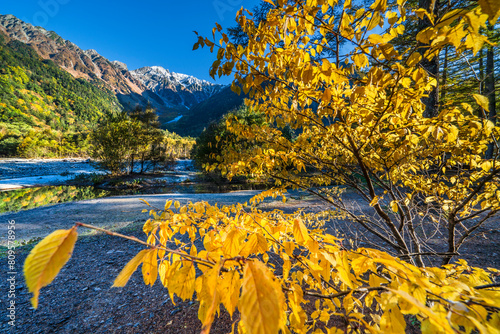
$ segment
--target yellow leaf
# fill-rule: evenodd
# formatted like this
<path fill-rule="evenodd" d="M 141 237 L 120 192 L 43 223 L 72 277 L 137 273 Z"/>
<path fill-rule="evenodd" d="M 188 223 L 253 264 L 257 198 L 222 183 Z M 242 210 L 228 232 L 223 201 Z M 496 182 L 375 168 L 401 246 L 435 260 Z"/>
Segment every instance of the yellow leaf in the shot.
<path fill-rule="evenodd" d="M 422 20 L 424 17 L 425 16 L 428 18 L 432 25 L 434 25 L 434 15 L 430 13 L 426 10 L 424 8 L 420 8 L 416 10 L 415 11 L 415 12 L 420 19 Z"/>
<path fill-rule="evenodd" d="M 147 206 L 151 206 L 150 205 L 146 200 L 142 199 L 139 200 L 143 201 Z"/>
<path fill-rule="evenodd" d="M 368 65 L 369 65 L 369 61 L 365 54 L 356 54 L 352 56 L 353 63 L 354 62 L 358 67 L 362 68 Z"/>
<path fill-rule="evenodd" d="M 492 161 L 486 161 L 481 164 L 481 168 L 486 172 L 488 172 L 493 166 L 493 165 Z"/>
<path fill-rule="evenodd" d="M 178 209 L 180 208 L 180 204 L 179 201 L 175 201 L 174 205 L 175 209 L 179 210 Z"/>
<path fill-rule="evenodd" d="M 217 286 L 220 294 L 222 303 L 231 316 L 234 312 L 239 299 L 241 284 L 240 273 L 234 270 L 223 274 L 222 279 Z"/>
<path fill-rule="evenodd" d="M 372 200 L 369 205 L 373 207 L 374 206 L 378 203 L 379 199 L 378 195 L 377 197 L 376 195 Z"/>
<path fill-rule="evenodd" d="M 67 230 L 57 230 L 50 234 L 34 247 L 26 259 L 24 266 L 24 273 L 28 290 L 34 294 L 31 300 L 32 305 L 36 309 L 38 305 L 38 298 L 40 289 L 46 286 L 52 282 L 62 268 L 71 257 L 75 243 L 77 239 L 77 227 Z"/>
<path fill-rule="evenodd" d="M 452 328 L 451 328 L 446 320 L 441 318 L 430 309 L 421 303 L 416 299 L 407 293 L 403 291 L 395 290 L 387 288 L 390 292 L 398 295 L 419 309 L 421 313 L 425 314 L 429 319 L 437 325 L 442 327 L 447 332 L 453 332 Z"/>
<path fill-rule="evenodd" d="M 197 297 L 200 303 L 200 306 L 198 312 L 198 317 L 202 323 L 202 334 L 204 333 L 208 334 L 214 319 L 216 309 L 220 302 L 220 294 L 218 288 L 218 278 L 221 267 L 221 262 L 219 264 L 211 268 L 196 280 L 196 287 Z"/>
<path fill-rule="evenodd" d="M 381 17 L 380 13 L 377 11 L 376 13 L 375 11 L 368 25 L 367 30 L 368 31 L 373 29 L 380 23 Z"/>
<path fill-rule="evenodd" d="M 241 95 L 241 87 L 234 83 L 231 86 L 231 90 L 238 95 Z"/>
<path fill-rule="evenodd" d="M 372 9 L 375 11 L 385 11 L 387 7 L 387 0 L 377 0 L 372 4 L 370 5 L 370 9 Z"/>
<path fill-rule="evenodd" d="M 241 312 L 241 321 L 249 333 L 262 334 L 275 334 L 279 332 L 279 329 L 283 327 L 283 308 L 284 298 L 282 294 L 281 287 L 274 279 L 273 275 L 267 267 L 261 262 L 256 260 L 247 262 L 244 271 L 242 291 L 238 307 Z"/>
<path fill-rule="evenodd" d="M 407 65 L 411 67 L 415 66 L 417 64 L 421 61 L 422 58 L 420 54 L 416 52 L 413 52 L 409 57 L 407 61 Z"/>
<path fill-rule="evenodd" d="M 183 261 L 183 266 L 172 275 L 167 283 L 167 287 L 171 296 L 175 293 L 178 297 L 184 300 L 192 298 L 194 292 L 195 286 L 195 267 L 191 261 Z"/>
<path fill-rule="evenodd" d="M 167 287 L 170 276 L 174 273 L 177 268 L 178 264 L 178 262 L 174 265 L 172 266 L 169 260 L 165 260 L 160 263 L 160 264 L 158 268 L 158 273 L 160 277 L 160 279 L 164 287 Z"/>
<path fill-rule="evenodd" d="M 398 212 L 398 205 L 397 201 L 391 201 L 390 205 L 393 212 Z"/>
<path fill-rule="evenodd" d="M 313 69 L 311 67 L 307 67 L 302 73 L 302 79 L 305 84 L 309 83 L 312 80 L 313 76 Z"/>
<path fill-rule="evenodd" d="M 158 273 L 157 254 L 158 253 L 157 249 L 150 249 L 144 257 L 142 266 L 142 270 L 144 282 L 146 285 L 150 285 L 153 286 L 157 278 Z"/>
<path fill-rule="evenodd" d="M 350 287 L 352 289 L 354 286 L 349 274 L 350 270 L 347 257 L 347 253 L 344 251 L 335 254 L 337 265 L 335 268 L 338 272 L 339 277 L 342 281 L 344 283 Z"/>
<path fill-rule="evenodd" d="M 164 209 L 165 211 L 169 209 L 172 203 L 172 200 L 170 200 L 166 201 L 166 203 Z"/>
<path fill-rule="evenodd" d="M 424 44 L 428 44 L 430 40 L 435 34 L 434 28 L 428 27 L 418 33 L 416 37 L 416 40 Z"/>
<path fill-rule="evenodd" d="M 498 19 L 500 15 L 500 1 L 496 0 L 478 0 L 478 3 L 481 8 L 482 12 L 488 15 L 490 24 L 495 24 Z"/>
<path fill-rule="evenodd" d="M 149 250 L 145 249 L 147 250 L 143 250 L 137 254 L 134 258 L 129 261 L 116 278 L 114 282 L 112 287 L 124 287 L 127 283 L 131 276 L 142 262 L 145 256 Z"/>
<path fill-rule="evenodd" d="M 478 104 L 481 107 L 487 112 L 489 112 L 489 101 L 487 97 L 482 95 L 477 94 L 473 94 L 473 96 L 475 100 Z"/>
<path fill-rule="evenodd" d="M 310 237 L 306 227 L 302 221 L 302 220 L 298 219 L 294 219 L 293 233 L 294 235 L 295 241 L 299 244 L 304 244 L 308 241 Z"/>
<path fill-rule="evenodd" d="M 391 37 L 386 35 L 382 36 L 378 34 L 370 34 L 368 37 L 368 41 L 373 44 L 378 44 L 385 43 L 390 39 L 388 38 Z"/>
<path fill-rule="evenodd" d="M 237 228 L 233 228 L 227 235 L 224 241 L 223 242 L 222 248 L 223 252 L 226 257 L 231 258 L 236 256 L 240 253 L 239 252 L 241 245 L 241 239 L 242 235 L 241 231 Z"/>
<path fill-rule="evenodd" d="M 248 241 L 244 243 L 240 250 L 239 255 L 244 256 L 242 257 L 247 257 L 253 254 L 259 254 L 264 253 L 268 251 L 268 246 L 265 237 L 259 234 L 256 233 L 251 235 L 248 239 Z"/>
<path fill-rule="evenodd" d="M 404 333 L 405 331 L 406 323 L 404 317 L 397 306 L 385 311 L 380 320 L 380 328 L 382 332 L 389 333 Z"/>

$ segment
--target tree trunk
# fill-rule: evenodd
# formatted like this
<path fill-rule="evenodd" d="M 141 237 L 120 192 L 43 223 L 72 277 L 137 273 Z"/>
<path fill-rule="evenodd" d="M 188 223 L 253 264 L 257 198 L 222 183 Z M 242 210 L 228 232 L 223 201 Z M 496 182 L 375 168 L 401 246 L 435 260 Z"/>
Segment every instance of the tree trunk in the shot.
<path fill-rule="evenodd" d="M 131 158 L 130 166 L 129 175 L 133 173 L 134 167 L 134 156 L 132 153 Z"/>
<path fill-rule="evenodd" d="M 142 153 L 141 162 L 141 169 L 140 173 L 142 174 L 144 171 L 145 155 L 146 154 Z"/>
<path fill-rule="evenodd" d="M 425 106 L 424 116 L 429 118 L 437 116 L 439 112 L 439 55 L 436 55 L 433 59 L 429 60 L 424 58 L 421 62 L 420 65 L 426 70 L 430 77 L 436 79 L 436 86 L 429 93 L 428 97 L 423 98 L 422 101 Z M 434 7 L 432 8 L 433 0 L 419 0 L 419 6 L 434 14 L 437 19 L 438 15 L 439 0 L 434 1 Z M 425 15 L 423 19 L 419 20 L 418 31 L 422 31 L 426 28 L 431 26 L 431 23 Z M 429 47 L 425 46 L 419 46 L 419 51 L 423 56 Z"/>
<path fill-rule="evenodd" d="M 484 79 L 485 81 L 484 72 L 484 66 L 483 57 L 484 57 L 483 53 L 483 49 L 482 48 L 479 52 L 479 77 L 480 81 L 479 86 L 479 94 L 483 94 L 484 92 Z"/>
<path fill-rule="evenodd" d="M 496 109 L 495 84 L 494 69 L 494 48 L 492 45 L 488 45 L 486 64 L 485 92 L 485 94 L 488 98 L 489 102 L 489 112 L 488 119 L 492 121 L 495 125 L 497 120 Z M 493 158 L 494 144 L 492 141 L 488 146 L 486 154 L 487 160 Z M 493 33 L 493 25 L 488 25 L 488 30 Z"/>
<path fill-rule="evenodd" d="M 443 103 L 445 98 L 446 92 L 447 77 L 448 65 L 448 47 L 445 47 L 444 62 L 443 66 L 442 79 L 440 90 L 441 90 L 441 94 L 440 98 L 442 104 Z"/>

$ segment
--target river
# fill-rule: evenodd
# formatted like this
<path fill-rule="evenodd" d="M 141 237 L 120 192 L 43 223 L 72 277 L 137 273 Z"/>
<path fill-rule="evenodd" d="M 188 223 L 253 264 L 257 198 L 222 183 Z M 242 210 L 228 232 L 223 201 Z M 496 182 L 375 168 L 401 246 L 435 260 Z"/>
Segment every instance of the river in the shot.
<path fill-rule="evenodd" d="M 158 174 L 153 177 L 148 176 L 148 180 L 153 180 L 156 185 L 148 187 L 131 187 L 125 186 L 112 188 L 79 183 L 74 181 L 75 177 L 82 175 L 93 175 L 98 176 L 105 173 L 99 170 L 89 160 L 75 159 L 2 159 L 0 163 L 0 213 L 15 212 L 53 204 L 122 195 L 162 194 L 169 193 L 173 194 L 218 193 L 234 190 L 243 190 L 252 188 L 247 185 L 227 185 L 223 187 L 219 187 L 211 183 L 203 182 L 195 170 L 192 160 L 178 160 L 173 170 Z M 136 175 L 132 181 L 142 179 L 142 175 Z"/>

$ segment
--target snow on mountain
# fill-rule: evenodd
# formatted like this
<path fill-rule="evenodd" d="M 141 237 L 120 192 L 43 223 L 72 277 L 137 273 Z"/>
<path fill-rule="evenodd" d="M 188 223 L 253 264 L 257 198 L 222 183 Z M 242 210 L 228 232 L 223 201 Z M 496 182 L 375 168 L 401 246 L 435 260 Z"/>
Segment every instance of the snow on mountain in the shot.
<path fill-rule="evenodd" d="M 172 72 L 160 66 L 152 66 L 150 67 L 144 67 L 130 72 L 134 78 L 143 84 L 147 89 L 152 91 L 161 97 L 167 104 L 175 106 L 182 106 L 188 109 L 212 96 L 221 90 L 225 86 L 208 82 L 189 75 Z"/>
<path fill-rule="evenodd" d="M 38 53 L 41 58 L 50 59 L 76 78 L 81 78 L 104 85 L 113 91 L 124 108 L 128 110 L 141 106 L 151 105 L 156 108 L 159 114 L 170 112 L 174 110 L 182 112 L 207 99 L 221 90 L 224 86 L 215 84 L 184 74 L 175 73 L 158 66 L 144 67 L 133 71 L 129 71 L 126 64 L 118 61 L 110 61 L 93 49 L 83 50 L 73 43 L 64 39 L 55 32 L 26 23 L 12 15 L 0 15 L 0 33 L 7 41 L 16 40 L 27 44 Z"/>

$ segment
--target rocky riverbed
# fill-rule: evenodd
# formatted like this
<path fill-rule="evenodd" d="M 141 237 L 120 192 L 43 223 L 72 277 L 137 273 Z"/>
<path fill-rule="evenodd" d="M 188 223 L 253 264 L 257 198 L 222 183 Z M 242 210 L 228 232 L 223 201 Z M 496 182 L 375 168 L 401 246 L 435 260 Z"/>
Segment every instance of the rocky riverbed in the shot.
<path fill-rule="evenodd" d="M 102 173 L 87 159 L 0 159 L 0 190 L 17 189 L 27 187 L 53 185 L 57 185 L 62 184 L 72 179 L 77 175 L 81 174 Z"/>

